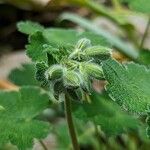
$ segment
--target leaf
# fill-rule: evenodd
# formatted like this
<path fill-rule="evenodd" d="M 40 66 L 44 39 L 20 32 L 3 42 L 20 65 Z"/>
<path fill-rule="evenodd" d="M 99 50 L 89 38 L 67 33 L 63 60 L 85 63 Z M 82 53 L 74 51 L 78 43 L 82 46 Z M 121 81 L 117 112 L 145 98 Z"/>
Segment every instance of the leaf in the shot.
<path fill-rule="evenodd" d="M 30 21 L 26 21 L 24 22 L 22 21 L 18 23 L 17 26 L 18 30 L 23 33 L 26 34 L 32 34 L 37 32 L 38 31 L 43 31 L 44 29 L 45 28 L 37 23 L 35 23 Z"/>
<path fill-rule="evenodd" d="M 35 85 L 35 86 L 39 85 L 39 84 L 35 78 L 34 75 L 35 77 L 35 73 L 36 69 L 34 64 L 24 64 L 19 68 L 13 69 L 10 73 L 8 77 L 10 81 L 19 86 L 31 85 Z"/>
<path fill-rule="evenodd" d="M 29 57 L 32 58 L 32 61 L 45 61 L 46 63 L 47 59 L 47 53 L 48 52 L 44 51 L 44 47 L 43 46 L 44 44 L 48 44 L 48 43 L 47 39 L 45 39 L 42 33 L 43 32 L 36 32 L 36 33 L 30 36 L 29 39 L 29 43 L 26 47 L 27 51 L 26 52 Z"/>
<path fill-rule="evenodd" d="M 126 43 L 117 37 L 110 34 L 106 31 L 105 30 L 100 28 L 94 24 L 90 22 L 90 21 L 75 14 L 71 13 L 64 13 L 61 17 L 62 20 L 69 20 L 75 23 L 88 30 L 93 32 L 93 33 L 97 34 L 97 36 L 103 37 L 114 46 L 119 50 L 117 51 L 119 51 L 124 54 L 130 58 L 135 59 L 137 59 L 138 55 L 138 54 L 137 50 L 136 50 L 127 43 Z"/>
<path fill-rule="evenodd" d="M 137 114 L 144 113 L 147 109 L 147 107 L 150 103 L 150 70 L 148 70 L 143 66 L 138 64 L 132 63 L 124 64 L 120 64 L 117 62 L 113 60 L 110 59 L 104 62 L 103 63 L 103 69 L 105 77 L 108 82 L 106 89 L 112 99 L 115 101 L 125 109 L 133 113 L 139 113 Z"/>
<path fill-rule="evenodd" d="M 36 72 L 35 76 L 36 80 L 40 82 L 42 86 L 46 87 L 47 85 L 48 87 L 49 82 L 48 84 L 45 74 L 45 73 L 48 68 L 48 67 L 44 62 L 40 62 L 36 64 Z"/>
<path fill-rule="evenodd" d="M 118 135 L 124 132 L 126 132 L 130 130 L 137 130 L 139 122 L 133 117 L 122 111 L 120 107 L 107 96 L 108 95 L 102 94 L 92 93 L 91 97 L 91 103 L 77 103 L 73 104 L 75 108 L 74 109 L 74 114 L 76 117 L 85 121 L 91 121 L 95 123 L 96 125 L 100 125 L 103 131 L 108 135 Z"/>
<path fill-rule="evenodd" d="M 79 39 L 86 38 L 90 40 L 92 45 L 98 45 L 109 46 L 110 44 L 108 42 L 104 37 L 96 35 L 95 33 L 89 32 L 79 32 L 75 30 L 71 29 L 67 29 L 51 28 L 47 28 L 49 29 L 45 29 L 45 31 L 43 33 L 44 37 L 50 42 L 48 43 L 54 47 L 58 47 L 57 48 L 61 46 L 62 47 L 68 45 L 75 45 Z"/>
<path fill-rule="evenodd" d="M 23 87 L 18 91 L 0 91 L 0 105 L 2 109 L 0 109 L 0 144 L 5 144 L 9 142 L 10 142 L 15 145 L 17 145 L 20 150 L 24 150 L 30 147 L 32 147 L 34 137 L 35 138 L 44 138 L 48 133 L 50 129 L 49 126 L 50 126 L 48 123 L 35 119 L 36 116 L 49 106 L 50 102 L 49 103 L 49 98 L 47 94 L 39 88 L 35 87 Z"/>

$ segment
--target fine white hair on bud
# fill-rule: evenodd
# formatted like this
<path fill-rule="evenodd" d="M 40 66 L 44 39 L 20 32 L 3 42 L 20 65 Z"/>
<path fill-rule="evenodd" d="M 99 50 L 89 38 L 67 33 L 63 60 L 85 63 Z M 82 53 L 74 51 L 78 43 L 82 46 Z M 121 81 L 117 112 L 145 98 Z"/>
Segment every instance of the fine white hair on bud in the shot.
<path fill-rule="evenodd" d="M 56 64 L 57 65 L 53 65 L 46 71 L 45 75 L 48 80 L 53 80 L 58 79 L 62 77 L 64 68 L 60 65 Z"/>
<path fill-rule="evenodd" d="M 64 86 L 67 88 L 78 88 L 80 86 L 81 80 L 80 76 L 77 72 L 73 71 L 68 71 L 68 70 L 64 72 L 63 77 Z"/>
<path fill-rule="evenodd" d="M 102 67 L 97 64 L 93 63 L 92 63 L 85 62 L 81 63 L 81 68 L 80 66 L 81 72 L 85 72 L 90 78 L 101 79 L 104 77 Z"/>
<path fill-rule="evenodd" d="M 90 40 L 86 38 L 83 38 L 79 40 L 76 45 L 75 48 L 80 50 L 84 50 L 86 48 L 91 46 L 91 41 Z"/>
<path fill-rule="evenodd" d="M 104 56 L 105 55 L 109 57 L 111 54 L 111 49 L 103 46 L 91 46 L 93 47 L 89 47 L 84 50 L 84 53 L 88 56 L 92 57 L 97 56 Z"/>

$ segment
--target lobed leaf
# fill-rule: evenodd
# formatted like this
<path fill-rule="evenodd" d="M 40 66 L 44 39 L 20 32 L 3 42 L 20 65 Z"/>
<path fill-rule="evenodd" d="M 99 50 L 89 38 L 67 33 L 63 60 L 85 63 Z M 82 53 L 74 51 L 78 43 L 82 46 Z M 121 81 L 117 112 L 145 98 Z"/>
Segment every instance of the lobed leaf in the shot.
<path fill-rule="evenodd" d="M 129 111 L 133 113 L 139 113 L 137 114 L 144 113 L 145 113 L 147 109 L 147 107 L 150 103 L 150 70 L 148 70 L 143 66 L 138 64 L 132 63 L 124 64 L 120 64 L 114 60 L 109 59 L 109 60 L 103 62 L 103 69 L 105 77 L 108 82 L 106 89 L 109 94 L 111 98 L 124 108 L 124 109 Z"/>
<path fill-rule="evenodd" d="M 17 145 L 20 150 L 24 150 L 28 148 L 32 147 L 34 137 L 35 138 L 43 138 L 47 135 L 50 130 L 49 126 L 50 126 L 48 123 L 35 119 L 36 116 L 49 106 L 50 102 L 49 103 L 49 98 L 47 94 L 39 88 L 35 87 L 23 87 L 18 91 L 0 91 L 0 106 L 4 109 L 0 109 L 0 145 L 3 145 L 9 142 L 13 144 Z"/>

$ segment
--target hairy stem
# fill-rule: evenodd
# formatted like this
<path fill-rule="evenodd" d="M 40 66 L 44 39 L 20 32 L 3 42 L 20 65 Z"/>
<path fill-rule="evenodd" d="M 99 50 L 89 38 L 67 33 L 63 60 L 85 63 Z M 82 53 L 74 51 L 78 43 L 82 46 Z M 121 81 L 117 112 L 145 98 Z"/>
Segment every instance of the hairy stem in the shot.
<path fill-rule="evenodd" d="M 147 25 L 143 36 L 142 39 L 140 46 L 140 48 L 143 48 L 146 37 L 147 37 L 150 25 L 150 17 L 149 17 Z"/>
<path fill-rule="evenodd" d="M 43 149 L 44 150 L 48 150 L 48 149 L 42 140 L 39 140 L 39 142 L 41 145 Z"/>
<path fill-rule="evenodd" d="M 65 108 L 65 113 L 67 121 L 69 132 L 71 138 L 73 149 L 74 150 L 80 150 L 79 145 L 78 143 L 76 134 L 73 121 L 72 117 L 72 113 L 71 104 L 69 97 L 68 98 L 67 93 L 66 95 L 64 104 Z"/>

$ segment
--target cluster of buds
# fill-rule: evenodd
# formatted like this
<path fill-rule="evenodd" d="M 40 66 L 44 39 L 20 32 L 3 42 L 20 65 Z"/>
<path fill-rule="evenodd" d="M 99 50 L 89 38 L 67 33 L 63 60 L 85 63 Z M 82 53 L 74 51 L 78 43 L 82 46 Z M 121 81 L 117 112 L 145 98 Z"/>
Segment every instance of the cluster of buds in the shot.
<path fill-rule="evenodd" d="M 46 79 L 50 82 L 51 88 L 52 90 L 53 88 L 53 94 L 56 100 L 57 99 L 63 99 L 61 98 L 65 95 L 64 93 L 68 92 L 68 93 L 72 99 L 80 99 L 80 100 L 84 99 L 85 95 L 86 94 L 90 94 L 92 88 L 91 84 L 94 79 L 99 79 L 97 80 L 103 79 L 103 73 L 102 69 L 101 64 L 100 62 L 104 59 L 109 58 L 111 50 L 108 48 L 101 46 L 92 46 L 90 40 L 89 40 L 85 38 L 79 40 L 72 51 L 67 56 L 60 56 L 62 57 L 58 64 L 55 64 L 49 67 L 49 68 L 45 73 Z"/>

